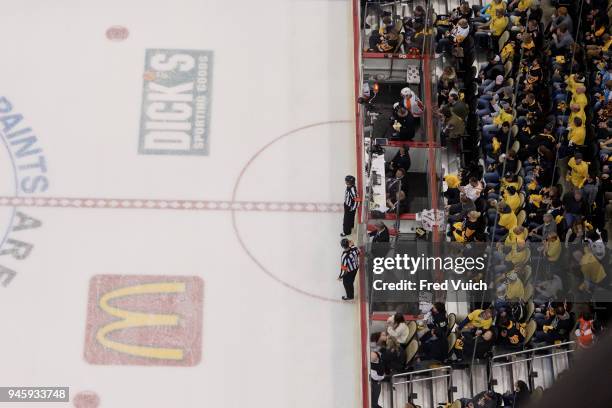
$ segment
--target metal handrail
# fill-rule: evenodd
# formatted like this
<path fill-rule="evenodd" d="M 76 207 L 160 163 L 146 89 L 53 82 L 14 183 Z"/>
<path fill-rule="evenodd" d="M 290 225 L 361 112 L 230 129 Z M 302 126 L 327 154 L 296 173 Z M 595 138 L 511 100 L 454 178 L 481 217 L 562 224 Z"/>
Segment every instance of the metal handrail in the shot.
<path fill-rule="evenodd" d="M 576 350 L 571 349 L 570 350 L 566 350 L 561 352 L 548 354 L 544 355 L 534 356 L 527 358 L 524 359 L 507 362 L 505 363 L 491 364 L 491 367 L 501 367 L 509 365 L 511 365 L 519 363 L 524 363 L 538 359 L 545 358 L 557 355 L 559 355 L 572 353 Z"/>
<path fill-rule="evenodd" d="M 452 369 L 452 367 L 450 366 L 441 366 L 443 367 L 439 367 L 427 369 L 408 372 L 404 373 L 396 374 L 391 377 L 393 382 L 394 379 L 399 377 L 410 376 L 417 374 L 421 374 L 429 372 L 432 372 L 445 369 Z"/>
<path fill-rule="evenodd" d="M 570 341 L 562 343 L 545 346 L 538 347 L 527 350 L 525 350 L 494 356 L 491 358 L 491 362 L 492 362 L 497 359 L 506 357 L 514 355 L 525 354 L 529 354 L 539 350 L 542 350 L 554 348 L 566 345 L 575 344 L 575 341 Z"/>
<path fill-rule="evenodd" d="M 414 383 L 422 381 L 427 381 L 440 378 L 446 378 L 451 377 L 451 374 L 446 374 L 444 375 L 434 376 L 422 378 L 413 379 L 392 384 L 393 386 L 401 384 Z"/>

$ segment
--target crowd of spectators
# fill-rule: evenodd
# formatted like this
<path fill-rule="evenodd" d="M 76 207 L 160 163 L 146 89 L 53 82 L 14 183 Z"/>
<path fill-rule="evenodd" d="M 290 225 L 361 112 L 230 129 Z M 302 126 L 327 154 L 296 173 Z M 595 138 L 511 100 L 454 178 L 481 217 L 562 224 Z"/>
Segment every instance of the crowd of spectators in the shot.
<path fill-rule="evenodd" d="M 607 2 L 600 0 L 552 2 L 553 9 L 543 9 L 537 0 L 493 0 L 480 9 L 464 1 L 448 16 L 432 16 L 435 28 L 432 32 L 420 25 L 428 12 L 419 9 L 418 18 L 395 22 L 387 15 L 387 24 L 370 37 L 370 51 L 391 52 L 380 48 L 394 31 L 400 39 L 392 50 L 406 52 L 417 38 L 435 37 L 435 56 L 446 64 L 436 86 L 442 143 L 457 150 L 461 165 L 459 171 L 444 175 L 448 241 L 487 246 L 492 258 L 486 274 L 472 277 L 494 282 L 495 300 L 480 303 L 452 330 L 446 315 L 440 303 L 433 307 L 425 327 L 413 334 L 401 315 L 394 316 L 386 330 L 372 335 L 379 371 L 387 375 L 405 371 L 415 361 L 431 359 L 449 363 L 488 358 L 495 351 L 549 345 L 575 340 L 578 347 L 589 348 L 602 330 L 591 302 L 574 300 L 571 295 L 580 293 L 584 299 L 598 292 L 610 293 L 608 238 L 612 236 L 612 54 Z M 493 407 L 529 400 L 529 388 L 520 382 L 508 396 L 488 392 L 463 402 L 465 407 L 480 400 Z M 478 67 L 479 56 L 485 56 L 486 62 Z M 411 340 L 416 340 L 419 348 L 410 347 Z M 444 326 L 435 323 L 436 317 Z"/>

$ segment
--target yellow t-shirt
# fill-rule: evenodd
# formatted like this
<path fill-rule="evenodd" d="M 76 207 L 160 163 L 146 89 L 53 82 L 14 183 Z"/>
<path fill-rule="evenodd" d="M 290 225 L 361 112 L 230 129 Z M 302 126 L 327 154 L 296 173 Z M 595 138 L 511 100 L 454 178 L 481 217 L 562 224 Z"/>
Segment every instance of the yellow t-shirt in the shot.
<path fill-rule="evenodd" d="M 510 231 L 516 227 L 518 223 L 516 215 L 512 212 L 505 214 L 501 214 L 499 219 L 498 224 L 499 225 L 505 228 Z"/>
<path fill-rule="evenodd" d="M 492 324 L 492 318 L 486 319 L 486 320 L 481 318 L 480 315 L 483 311 L 482 309 L 477 309 L 470 313 L 467 317 L 473 327 L 485 329 L 485 330 L 490 328 Z"/>
<path fill-rule="evenodd" d="M 528 234 L 528 230 L 524 229 L 522 233 L 518 234 L 515 233 L 513 228 L 512 230 L 510 230 L 508 235 L 505 241 L 504 240 L 505 245 L 511 246 L 516 244 L 519 241 L 524 242 L 527 240 Z"/>
<path fill-rule="evenodd" d="M 507 285 L 506 294 L 506 298 L 509 300 L 513 300 L 524 299 L 525 293 L 524 286 L 521 280 L 517 278 L 517 280 L 511 282 Z"/>
<path fill-rule="evenodd" d="M 577 104 L 581 107 L 582 111 L 588 104 L 588 100 L 587 96 L 583 93 L 582 94 L 576 93 L 574 93 L 571 100 L 571 104 Z"/>
<path fill-rule="evenodd" d="M 575 117 L 578 117 L 582 119 L 583 126 L 586 122 L 586 115 L 583 109 L 582 109 L 577 112 L 570 112 L 570 114 L 568 120 L 568 124 L 572 124 L 574 120 Z"/>
<path fill-rule="evenodd" d="M 532 7 L 533 0 L 519 0 L 517 7 L 518 10 L 522 12 L 523 12 Z"/>
<path fill-rule="evenodd" d="M 561 240 L 557 239 L 553 241 L 548 241 L 547 246 L 546 255 L 548 260 L 552 262 L 556 262 L 559 258 L 561 253 Z"/>
<path fill-rule="evenodd" d="M 494 16 L 490 24 L 490 31 L 491 29 L 493 35 L 497 37 L 501 36 L 505 30 L 508 24 L 508 18 L 505 16 L 499 18 L 495 17 Z"/>
<path fill-rule="evenodd" d="M 585 278 L 592 282 L 597 283 L 601 282 L 606 276 L 605 270 L 601 264 L 595 256 L 591 253 L 586 253 L 583 257 L 580 262 L 582 272 Z"/>
<path fill-rule="evenodd" d="M 587 162 L 583 161 L 578 165 L 573 157 L 568 161 L 568 167 L 570 167 L 572 171 L 568 178 L 573 185 L 578 188 L 582 187 L 585 181 L 588 176 L 588 169 L 589 165 Z"/>
<path fill-rule="evenodd" d="M 574 127 L 573 124 L 570 128 L 568 136 L 568 140 L 572 142 L 577 145 L 584 145 L 584 144 L 586 133 L 585 127 L 581 126 L 582 127 Z"/>
<path fill-rule="evenodd" d="M 579 84 L 575 82 L 575 74 L 572 74 L 566 79 L 567 89 L 569 91 L 573 94 L 575 94 L 575 89 L 578 85 Z"/>
<path fill-rule="evenodd" d="M 527 247 L 520 251 L 517 250 L 517 246 L 516 245 L 512 247 L 510 252 L 506 255 L 505 259 L 515 265 L 519 264 L 523 264 L 527 262 L 530 258 L 530 251 Z"/>
<path fill-rule="evenodd" d="M 508 122 L 511 126 L 513 122 L 513 115 L 504 111 L 501 111 L 500 113 L 493 118 L 493 123 L 501 127 L 501 126 L 504 122 Z"/>
<path fill-rule="evenodd" d="M 521 200 L 519 194 L 515 193 L 516 194 L 510 195 L 505 189 L 504 194 L 504 200 L 510 207 L 513 212 L 517 212 L 517 211 L 520 207 L 520 202 Z"/>
<path fill-rule="evenodd" d="M 485 13 L 492 17 L 496 15 L 496 10 L 500 9 L 501 10 L 505 12 L 507 7 L 507 5 L 505 1 L 501 1 L 501 2 L 496 4 L 493 0 L 490 4 L 490 7 L 488 7 Z"/>

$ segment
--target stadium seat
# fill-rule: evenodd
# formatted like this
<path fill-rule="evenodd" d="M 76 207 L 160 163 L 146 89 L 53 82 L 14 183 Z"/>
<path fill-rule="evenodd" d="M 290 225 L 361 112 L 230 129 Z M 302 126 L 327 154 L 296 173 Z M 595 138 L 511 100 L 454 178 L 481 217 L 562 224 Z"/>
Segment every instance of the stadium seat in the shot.
<path fill-rule="evenodd" d="M 542 398 L 544 391 L 544 389 L 540 386 L 539 386 L 535 388 L 531 396 L 530 402 L 536 402 Z"/>
<path fill-rule="evenodd" d="M 522 190 L 522 188 L 524 184 L 524 180 L 522 176 L 518 176 L 517 178 L 518 182 L 517 192 L 518 191 Z"/>
<path fill-rule="evenodd" d="M 406 365 L 410 364 L 410 363 L 414 358 L 417 353 L 419 348 L 419 344 L 417 339 L 412 339 L 409 343 L 406 349 Z"/>
<path fill-rule="evenodd" d="M 450 353 L 454 347 L 455 343 L 456 343 L 457 337 L 456 333 L 450 333 L 447 338 L 448 344 L 448 353 Z"/>
<path fill-rule="evenodd" d="M 512 145 L 510 149 L 516 153 L 518 153 L 520 149 L 520 142 L 517 140 L 515 140 Z"/>
<path fill-rule="evenodd" d="M 527 301 L 533 298 L 534 290 L 534 288 L 532 284 L 531 283 L 527 283 L 524 288 L 525 300 Z"/>
<path fill-rule="evenodd" d="M 412 339 L 416 333 L 418 328 L 417 329 L 417 324 L 414 320 L 410 320 L 412 321 L 407 322 L 408 332 L 409 333 L 407 338 L 410 339 Z"/>
<path fill-rule="evenodd" d="M 510 37 L 510 33 L 508 31 L 504 31 L 500 37 L 498 41 L 498 50 L 501 52 L 502 49 Z"/>
<path fill-rule="evenodd" d="M 526 284 L 530 281 L 532 273 L 532 268 L 530 265 L 526 265 L 524 271 L 525 269 L 525 271 L 522 277 L 522 281 L 525 285 Z"/>
<path fill-rule="evenodd" d="M 520 201 L 520 205 L 518 209 L 520 210 L 524 206 L 525 202 L 525 194 L 524 192 L 520 192 L 519 195 Z M 519 225 L 521 225 L 520 223 Z"/>
<path fill-rule="evenodd" d="M 511 128 L 512 137 L 515 139 L 519 131 L 518 125 L 514 124 Z"/>
<path fill-rule="evenodd" d="M 445 406 L 448 408 L 462 408 L 462 404 L 460 400 L 456 400 L 452 403 Z"/>
<path fill-rule="evenodd" d="M 449 313 L 447 317 L 447 332 L 450 333 L 452 332 L 455 326 L 456 322 L 456 315 L 453 313 Z"/>
<path fill-rule="evenodd" d="M 529 300 L 526 305 L 525 310 L 525 320 L 529 320 L 532 316 L 534 312 L 535 308 L 534 302 L 531 300 Z"/>
<path fill-rule="evenodd" d="M 527 216 L 525 210 L 520 210 L 517 215 L 517 225 L 521 226 L 524 223 Z"/>
<path fill-rule="evenodd" d="M 536 331 L 537 327 L 537 324 L 535 320 L 531 319 L 526 325 L 525 334 L 523 345 L 526 346 L 531 340 Z"/>
<path fill-rule="evenodd" d="M 511 73 L 512 71 L 513 65 L 511 61 L 507 61 L 504 65 L 504 77 L 508 77 Z"/>

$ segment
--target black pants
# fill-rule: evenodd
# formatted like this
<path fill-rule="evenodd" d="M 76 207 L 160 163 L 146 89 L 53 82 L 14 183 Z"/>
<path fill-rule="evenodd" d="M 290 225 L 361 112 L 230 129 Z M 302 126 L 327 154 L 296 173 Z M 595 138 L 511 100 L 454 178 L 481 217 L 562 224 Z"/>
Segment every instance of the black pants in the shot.
<path fill-rule="evenodd" d="M 350 208 L 344 205 L 343 233 L 347 235 L 351 234 L 354 224 L 356 210 L 350 210 Z"/>
<path fill-rule="evenodd" d="M 344 275 L 342 279 L 343 283 L 346 292 L 346 296 L 349 300 L 354 298 L 354 282 L 357 272 L 358 271 L 353 271 L 355 272 L 349 272 Z"/>
<path fill-rule="evenodd" d="M 378 401 L 381 391 L 381 383 L 377 381 L 371 380 L 371 407 L 374 408 L 382 408 L 378 405 Z"/>

